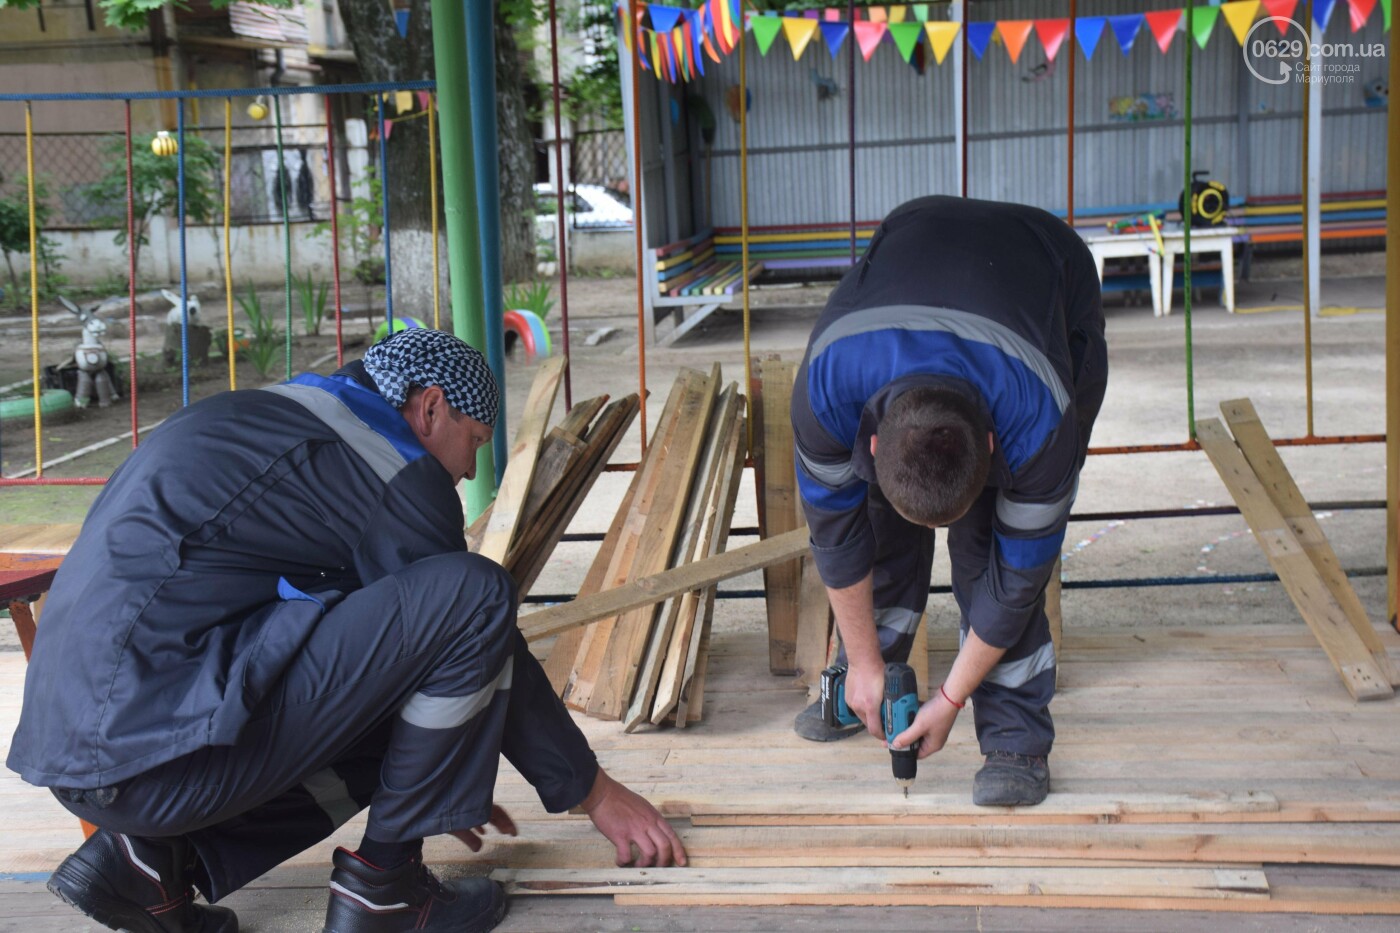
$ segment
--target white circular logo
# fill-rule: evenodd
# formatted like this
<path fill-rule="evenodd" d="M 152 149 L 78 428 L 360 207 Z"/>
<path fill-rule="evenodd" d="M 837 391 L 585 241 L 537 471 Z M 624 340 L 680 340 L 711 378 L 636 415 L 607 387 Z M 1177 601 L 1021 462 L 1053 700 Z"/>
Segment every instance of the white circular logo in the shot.
<path fill-rule="evenodd" d="M 1296 68 L 1288 63 L 1290 59 L 1304 59 L 1307 54 L 1310 38 L 1304 27 L 1289 17 L 1269 16 L 1256 22 L 1249 30 L 1242 48 L 1242 53 L 1247 69 L 1260 81 L 1274 85 L 1288 84 Z M 1287 24 L 1278 38 L 1254 37 L 1260 28 L 1266 25 L 1275 26 L 1280 23 Z M 1277 77 L 1272 77 L 1267 73 L 1274 70 L 1273 66 L 1277 67 Z M 1264 73 L 1254 67 L 1257 58 Z M 1291 30 L 1296 30 L 1298 38 L 1292 38 Z"/>

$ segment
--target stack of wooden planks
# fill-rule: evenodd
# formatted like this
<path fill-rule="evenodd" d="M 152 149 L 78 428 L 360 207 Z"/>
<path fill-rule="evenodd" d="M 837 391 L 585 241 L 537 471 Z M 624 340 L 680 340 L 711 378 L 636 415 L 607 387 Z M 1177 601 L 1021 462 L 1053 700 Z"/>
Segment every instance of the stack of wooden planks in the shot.
<path fill-rule="evenodd" d="M 565 363 L 563 357 L 552 357 L 541 364 L 525 406 L 496 502 L 467 531 L 470 549 L 502 564 L 513 576 L 521 598 L 528 593 L 566 529 L 639 411 L 640 399 L 635 393 L 609 404 L 606 395 L 576 403 L 557 426 L 547 428 Z"/>
<path fill-rule="evenodd" d="M 1356 701 L 1391 698 L 1400 682 L 1400 673 L 1375 633 L 1365 611 L 1315 517 L 1279 455 L 1249 399 L 1222 401 L 1221 411 L 1234 435 L 1233 440 L 1218 418 L 1197 421 L 1197 438 L 1216 468 L 1281 582 Z"/>
<path fill-rule="evenodd" d="M 735 383 L 724 389 L 718 364 L 708 373 L 683 369 L 672 388 L 654 434 L 579 593 L 580 597 L 598 594 L 717 554 L 725 550 L 741 473 L 746 457 L 744 401 Z M 703 705 L 703 683 L 715 588 L 713 584 L 666 598 L 659 606 L 652 601 L 562 632 L 556 640 L 544 666 L 554 686 L 569 707 L 603 719 L 623 720 L 628 731 L 673 719 L 679 727 L 699 718 Z"/>

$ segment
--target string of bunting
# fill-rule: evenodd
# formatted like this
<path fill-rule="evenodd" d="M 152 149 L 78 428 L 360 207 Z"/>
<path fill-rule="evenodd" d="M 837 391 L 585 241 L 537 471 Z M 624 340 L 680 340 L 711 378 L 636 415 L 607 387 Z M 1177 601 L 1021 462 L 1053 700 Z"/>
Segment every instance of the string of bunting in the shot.
<path fill-rule="evenodd" d="M 922 66 L 922 55 L 915 55 L 925 38 L 936 62 L 941 66 L 964 24 L 930 17 L 930 10 L 945 5 L 924 3 L 857 7 L 855 21 L 846 21 L 844 8 L 812 9 L 783 13 L 743 10 L 742 0 L 705 0 L 694 8 L 637 3 L 634 28 L 627 29 L 628 5 L 625 0 L 616 6 L 628 52 L 639 46 L 641 68 L 673 83 L 703 76 L 706 58 L 717 64 L 734 52 L 745 28 L 752 33 L 759 52 L 766 57 L 781 33 L 797 61 L 818 35 L 834 59 L 851 35 L 867 63 L 882 44 L 892 45 L 905 62 Z M 1075 18 L 1072 35 L 1087 60 L 1092 58 L 1105 32 L 1110 32 L 1124 55 L 1129 54 L 1144 27 L 1162 54 L 1168 53 L 1178 32 L 1187 28 L 1184 8 Z M 1041 19 L 974 21 L 966 23 L 968 47 L 980 62 L 991 44 L 1001 45 L 1013 63 L 1017 62 L 1033 34 L 1050 62 L 1054 60 L 1071 35 L 1070 18 Z M 1241 47 L 1262 11 L 1283 36 L 1300 10 L 1300 0 L 1234 0 L 1196 6 L 1191 24 L 1192 38 L 1204 49 L 1222 18 Z M 1320 29 L 1325 31 L 1337 7 L 1347 6 L 1352 33 L 1364 28 L 1379 5 L 1385 31 L 1390 29 L 1392 0 L 1313 0 L 1313 18 Z"/>

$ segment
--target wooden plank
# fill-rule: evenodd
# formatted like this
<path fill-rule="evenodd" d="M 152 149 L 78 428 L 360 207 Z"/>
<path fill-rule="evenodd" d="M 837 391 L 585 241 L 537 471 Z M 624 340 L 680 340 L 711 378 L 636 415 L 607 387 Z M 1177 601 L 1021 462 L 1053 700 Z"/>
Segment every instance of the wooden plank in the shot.
<path fill-rule="evenodd" d="M 567 358 L 560 355 L 545 360 L 540 364 L 522 415 L 508 461 L 479 553 L 498 563 L 504 561 L 516 532 L 524 503 L 528 494 L 540 446 L 544 438 Z"/>
<path fill-rule="evenodd" d="M 1161 911 L 1182 911 L 1262 914 L 1383 915 L 1400 914 L 1400 899 L 1384 895 L 1378 896 L 1364 888 L 1353 891 L 1324 888 L 1291 890 L 1277 889 L 1269 899 L 1235 899 L 1217 900 L 1194 897 L 1129 897 L 1114 899 L 1092 896 L 905 894 L 752 894 L 736 895 L 647 893 L 643 894 L 614 894 L 614 904 L 626 908 L 658 908 L 739 907 L 766 908 L 789 907 L 859 907 L 887 909 L 905 907 L 954 907 Z M 1123 924 L 1106 929 L 1124 929 Z"/>
<path fill-rule="evenodd" d="M 1341 675 L 1354 700 L 1379 699 L 1394 696 L 1394 692 L 1344 612 L 1331 593 L 1295 535 L 1218 419 L 1197 421 L 1197 437 L 1233 497 L 1269 561 L 1313 633 Z"/>
<path fill-rule="evenodd" d="M 789 411 L 796 364 L 779 360 L 763 360 L 760 365 L 764 387 L 764 429 L 760 440 L 764 450 L 765 536 L 775 537 L 800 526 L 794 462 L 794 443 Z M 801 561 L 792 560 L 765 569 L 764 576 L 770 651 L 770 671 L 775 674 L 794 674 L 797 668 L 795 653 L 797 641 Z"/>
<path fill-rule="evenodd" d="M 717 363 L 709 376 L 694 373 L 681 375 L 689 384 L 678 412 L 677 427 L 659 470 L 657 493 L 646 516 L 629 578 L 633 579 L 665 570 L 670 564 L 700 461 L 706 430 L 718 394 L 719 375 Z M 619 719 L 630 702 L 657 611 L 653 604 L 626 611 L 618 617 L 586 712 L 599 718 Z"/>
<path fill-rule="evenodd" d="M 687 380 L 699 374 L 685 369 L 673 384 L 654 433 L 638 468 L 636 480 L 640 484 L 628 507 L 617 547 L 592 593 L 622 586 L 633 576 L 632 565 L 638 553 L 638 543 L 659 484 L 659 475 L 665 460 L 665 454 L 675 435 L 681 402 L 685 395 Z M 573 708 L 583 710 L 589 702 L 617 622 L 615 617 L 599 617 L 584 633 L 570 688 L 564 702 Z"/>
<path fill-rule="evenodd" d="M 1319 523 L 1280 456 L 1250 400 L 1246 398 L 1221 402 L 1220 408 L 1237 444 L 1274 504 L 1290 526 L 1333 597 L 1342 608 L 1383 675 L 1392 686 L 1400 686 L 1400 668 L 1392 661 L 1370 622 L 1365 609 L 1351 584 Z"/>
<path fill-rule="evenodd" d="M 918 620 L 908 660 L 915 673 L 918 699 L 922 702 L 927 701 L 930 694 L 930 672 L 928 642 L 928 631 L 929 619 L 926 612 Z"/>
<path fill-rule="evenodd" d="M 819 687 L 820 673 L 827 665 L 833 618 L 826 587 L 817 570 L 814 560 L 810 554 L 803 557 L 800 566 L 800 580 L 795 659 L 798 680 L 814 691 Z M 924 668 L 927 668 L 927 646 L 925 642 Z M 911 651 L 911 664 L 916 655 Z"/>
<path fill-rule="evenodd" d="M 638 607 L 654 605 L 674 595 L 701 588 L 802 554 L 809 547 L 806 529 L 798 529 L 782 535 L 633 581 L 625 586 L 603 591 L 521 616 L 521 628 L 529 642 L 538 640 Z"/>
<path fill-rule="evenodd" d="M 1146 897 L 1223 899 L 1267 899 L 1270 885 L 1260 867 L 1218 866 L 1201 867 L 1019 868 L 969 866 L 846 869 L 718 868 L 507 869 L 494 871 L 491 878 L 506 885 L 508 894 L 556 896 L 566 894 L 606 895 L 654 892 L 669 895 L 704 894 L 718 895 L 873 894 L 1019 895 L 1029 897 L 1087 897 L 1111 900 Z"/>
<path fill-rule="evenodd" d="M 546 503 L 512 548 L 505 564 L 515 578 L 520 596 L 529 592 L 576 513 L 581 506 L 639 411 L 640 397 L 634 393 L 610 405 L 590 430 L 585 441 L 585 453 L 562 478 L 553 498 Z"/>
<path fill-rule="evenodd" d="M 570 468 L 585 455 L 586 445 L 581 438 L 558 426 L 551 428 L 541 444 L 540 451 L 525 501 L 520 510 L 519 528 L 528 529 L 533 525 L 540 510 L 551 495 L 555 493 L 561 481 Z M 508 554 L 519 544 L 523 530 L 513 542 Z"/>
<path fill-rule="evenodd" d="M 713 612 L 715 586 L 711 585 L 698 592 L 692 589 L 681 596 L 680 622 L 672 637 L 650 719 L 655 724 L 660 724 L 680 703 L 685 686 L 695 678 L 701 635 Z M 733 398 L 733 409 L 720 439 L 721 449 L 715 485 L 708 499 L 700 546 L 702 559 L 722 553 L 726 548 L 744 464 L 744 421 L 741 395 Z M 684 728 L 687 712 L 678 714 L 678 725 Z"/>
<path fill-rule="evenodd" d="M 1062 559 L 1058 557 L 1047 584 L 1045 596 L 1045 609 L 1057 665 L 1055 679 L 1057 685 L 1059 684 L 1063 631 L 1061 600 Z"/>
<path fill-rule="evenodd" d="M 24 524 L 0 524 L 0 552 L 13 552 L 55 554 L 66 554 L 71 548 L 81 528 L 81 523 L 45 524 L 28 523 Z"/>
<path fill-rule="evenodd" d="M 704 540 L 705 526 L 710 517 L 709 506 L 717 481 L 727 439 L 738 413 L 738 391 L 735 383 L 723 392 L 710 422 L 703 432 L 701 459 L 690 488 L 679 540 L 668 566 L 681 566 L 692 562 Z M 624 717 L 625 731 L 631 732 L 652 718 L 652 709 L 663 668 L 671 651 L 673 633 L 682 617 L 686 593 L 667 600 L 651 633 L 632 699 Z M 694 605 L 691 599 L 690 613 L 693 620 Z M 718 384 L 718 363 L 714 375 Z"/>

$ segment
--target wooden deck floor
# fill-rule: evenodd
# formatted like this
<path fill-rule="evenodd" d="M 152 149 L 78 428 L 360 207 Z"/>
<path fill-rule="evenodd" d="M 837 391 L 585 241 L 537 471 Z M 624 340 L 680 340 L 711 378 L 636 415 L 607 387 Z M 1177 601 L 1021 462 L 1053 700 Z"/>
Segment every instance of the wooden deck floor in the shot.
<path fill-rule="evenodd" d="M 970 715 L 961 718 L 945 751 L 925 762 L 908 801 L 898 792 L 880 743 L 861 736 L 829 747 L 802 742 L 789 727 L 805 696 L 787 681 L 766 675 L 767 644 L 758 633 L 717 633 L 713 642 L 703 724 L 624 736 L 616 723 L 581 720 L 605 767 L 672 814 L 693 858 L 692 870 L 667 872 L 613 869 L 611 848 L 581 816 L 549 817 L 520 778 L 505 768 L 496 795 L 522 825 L 520 838 L 494 840 L 479 860 L 450 838 L 429 840 L 428 859 L 457 871 L 495 870 L 517 890 L 505 930 L 841 929 L 862 927 L 953 930 L 1395 930 L 1400 921 L 1400 701 L 1355 704 L 1302 622 L 1146 629 L 1067 629 L 1055 714 L 1058 736 L 1052 767 L 1052 797 L 1039 808 L 994 812 L 970 806 L 970 781 L 979 763 Z M 7 773 L 1 774 L 0 929 L 51 931 L 88 928 L 42 889 L 42 878 L 81 840 L 76 824 L 51 798 Z M 358 841 L 357 822 L 228 900 L 248 930 L 319 930 L 331 845 Z M 18 710 L 24 666 L 19 652 L 0 653 L 0 740 L 7 744 Z M 951 632 L 932 638 L 933 671 L 946 671 L 955 644 Z M 1400 657 L 1400 636 L 1380 629 L 1392 654 Z"/>

